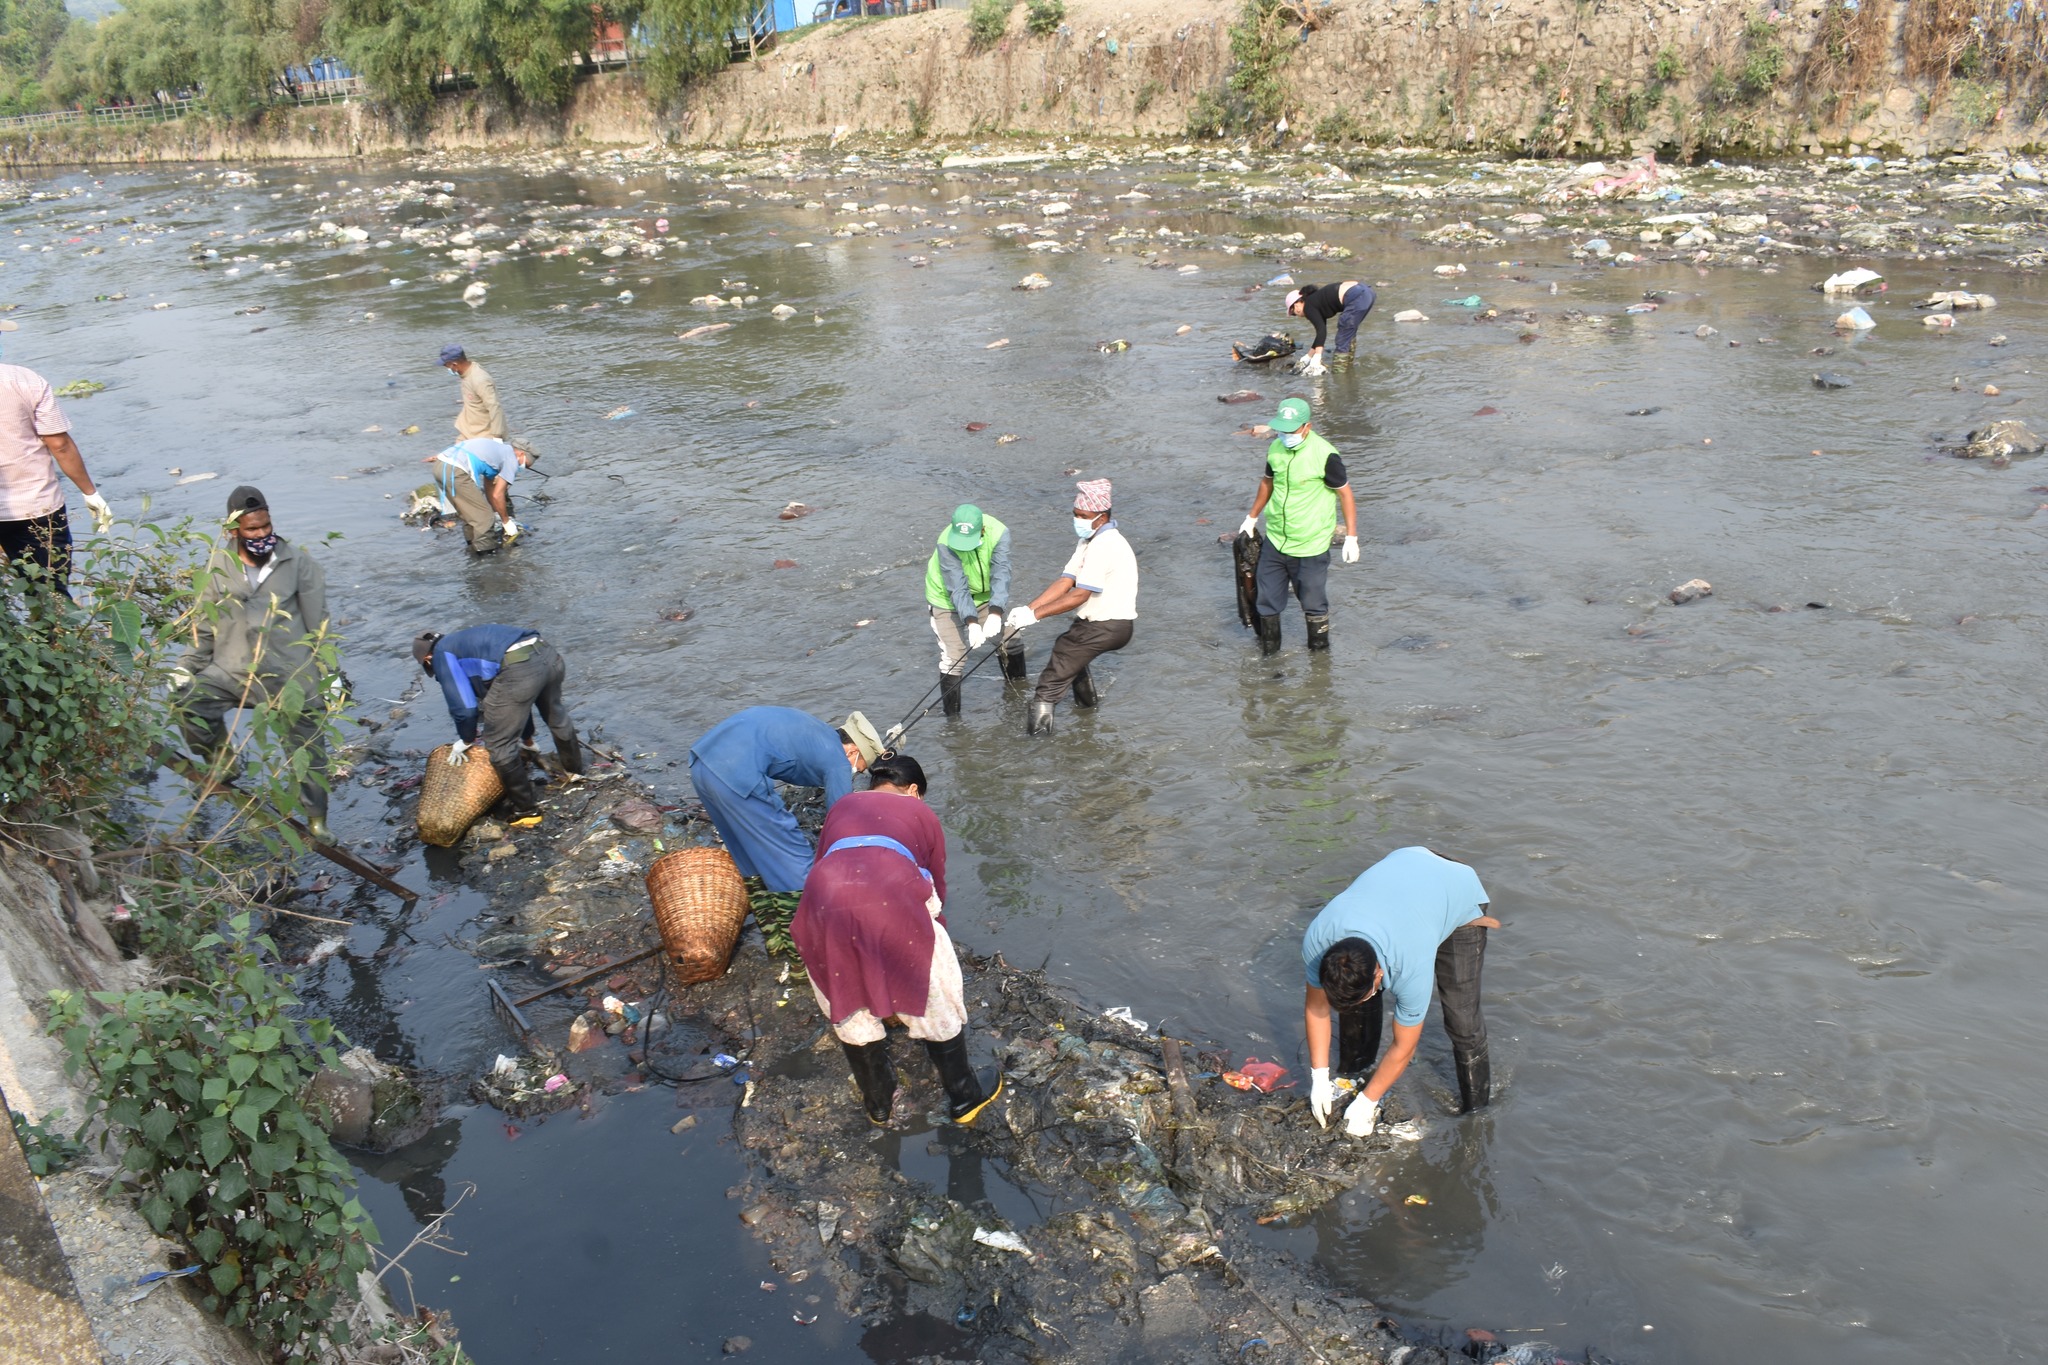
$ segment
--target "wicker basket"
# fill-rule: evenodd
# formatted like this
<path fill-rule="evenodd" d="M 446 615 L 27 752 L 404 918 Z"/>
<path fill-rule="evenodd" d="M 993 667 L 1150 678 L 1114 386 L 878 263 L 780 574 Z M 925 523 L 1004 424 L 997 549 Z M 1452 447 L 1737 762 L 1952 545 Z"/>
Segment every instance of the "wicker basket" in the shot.
<path fill-rule="evenodd" d="M 452 747 L 444 744 L 431 752 L 422 782 L 416 816 L 418 831 L 427 844 L 449 848 L 458 842 L 474 821 L 493 806 L 504 795 L 503 783 L 482 747 L 473 745 L 467 761 L 456 767 L 445 761 Z"/>
<path fill-rule="evenodd" d="M 712 980 L 724 975 L 750 907 L 745 885 L 729 853 L 719 848 L 690 848 L 669 853 L 652 863 L 645 880 L 665 947 L 680 983 L 686 986 Z"/>

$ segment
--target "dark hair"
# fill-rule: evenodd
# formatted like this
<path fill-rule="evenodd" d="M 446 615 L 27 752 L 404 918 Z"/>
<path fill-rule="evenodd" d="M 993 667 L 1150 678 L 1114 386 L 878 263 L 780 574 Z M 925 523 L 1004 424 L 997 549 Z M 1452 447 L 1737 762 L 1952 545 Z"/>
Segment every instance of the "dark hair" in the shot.
<path fill-rule="evenodd" d="M 872 787 L 885 784 L 902 787 L 913 787 L 921 794 L 929 794 L 929 784 L 924 770 L 914 757 L 900 754 L 889 754 L 872 762 L 867 769 Z"/>
<path fill-rule="evenodd" d="M 839 741 L 843 745 L 854 745 L 855 741 L 844 728 L 839 728 L 835 727 L 835 733 Z"/>
<path fill-rule="evenodd" d="M 1339 940 L 1324 953 L 1319 966 L 1319 978 L 1332 1006 L 1340 1010 L 1348 1010 L 1361 1004 L 1372 994 L 1376 974 L 1380 965 L 1376 951 L 1368 940 L 1354 936 Z"/>
<path fill-rule="evenodd" d="M 1311 283 L 1303 283 L 1295 286 L 1300 295 L 1295 299 L 1296 304 L 1305 305 L 1309 297 L 1323 286 Z"/>

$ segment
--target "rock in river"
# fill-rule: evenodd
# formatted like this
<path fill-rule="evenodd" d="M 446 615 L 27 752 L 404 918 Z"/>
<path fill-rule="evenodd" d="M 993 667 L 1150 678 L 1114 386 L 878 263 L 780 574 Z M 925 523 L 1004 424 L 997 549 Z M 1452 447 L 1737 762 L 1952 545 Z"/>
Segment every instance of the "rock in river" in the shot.
<path fill-rule="evenodd" d="M 2040 453 L 2044 447 L 2044 441 L 2021 422 L 2010 420 L 2002 420 L 1969 433 L 1965 444 L 1956 451 L 1960 457 L 2005 460 L 2014 456 Z"/>

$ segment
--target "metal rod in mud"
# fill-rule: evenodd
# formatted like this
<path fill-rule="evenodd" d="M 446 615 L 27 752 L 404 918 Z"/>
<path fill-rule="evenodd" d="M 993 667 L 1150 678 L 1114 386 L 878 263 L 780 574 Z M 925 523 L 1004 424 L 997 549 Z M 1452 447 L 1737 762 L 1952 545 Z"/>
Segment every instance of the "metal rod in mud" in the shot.
<path fill-rule="evenodd" d="M 662 951 L 663 945 L 657 944 L 626 957 L 593 969 L 580 975 L 554 984 L 515 1001 L 507 999 L 506 1003 L 516 1009 L 530 1004 L 549 995 L 584 984 L 602 975 L 640 962 Z M 489 984 L 496 990 L 497 983 L 492 980 Z M 501 997 L 504 993 L 499 989 L 498 993 Z"/>
<path fill-rule="evenodd" d="M 884 743 L 892 746 L 903 739 L 915 724 L 929 714 L 932 696 L 944 686 L 943 681 L 927 690 L 898 724 L 885 735 Z M 986 654 L 959 676 L 962 683 L 983 665 L 1003 652 L 1004 647 L 1017 632 L 1007 630 L 990 642 Z"/>

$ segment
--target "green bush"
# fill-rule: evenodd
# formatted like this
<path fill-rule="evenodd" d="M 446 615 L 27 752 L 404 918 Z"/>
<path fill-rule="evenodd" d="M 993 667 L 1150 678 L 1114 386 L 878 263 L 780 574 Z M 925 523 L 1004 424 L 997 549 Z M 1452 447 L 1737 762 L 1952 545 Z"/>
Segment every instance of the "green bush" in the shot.
<path fill-rule="evenodd" d="M 319 1067 L 337 1065 L 332 1027 L 322 1019 L 300 1024 L 292 1015 L 297 999 L 264 969 L 276 950 L 266 937 L 252 936 L 247 913 L 230 918 L 225 935 L 207 934 L 189 944 L 214 970 L 174 993 L 157 990 L 92 995 L 104 1014 L 88 1019 L 85 1000 L 68 991 L 54 994 L 50 1027 L 66 1045 L 70 1070 L 90 1084 L 103 1150 L 113 1141 L 124 1147 L 122 1167 L 141 1186 L 140 1212 L 156 1232 L 185 1240 L 206 1267 L 204 1305 L 294 1363 L 313 1358 L 323 1341 L 347 1342 L 347 1321 L 336 1310 L 368 1265 L 375 1229 L 349 1191 L 354 1179 L 299 1096 Z"/>
<path fill-rule="evenodd" d="M 1066 19 L 1065 0 L 1027 0 L 1027 26 L 1030 32 L 1037 36 L 1048 36 L 1057 31 Z"/>
<path fill-rule="evenodd" d="M 1652 67 L 1652 75 L 1655 80 L 1668 83 L 1678 81 L 1684 73 L 1684 61 L 1678 49 L 1671 45 L 1666 45 L 1657 52 Z"/>
<path fill-rule="evenodd" d="M 968 26 L 971 44 L 977 50 L 993 47 L 1005 36 L 1014 0 L 975 0 L 969 13 Z"/>
<path fill-rule="evenodd" d="M 44 1177 L 64 1169 L 87 1152 L 75 1135 L 65 1133 L 57 1126 L 62 1117 L 62 1110 L 53 1110 L 37 1123 L 18 1111 L 10 1111 L 13 1127 L 31 1172 L 38 1177 Z"/>

